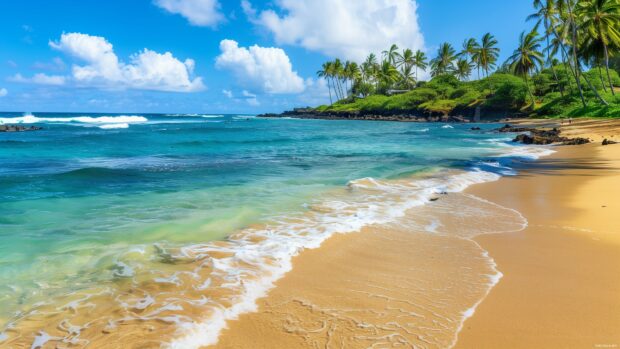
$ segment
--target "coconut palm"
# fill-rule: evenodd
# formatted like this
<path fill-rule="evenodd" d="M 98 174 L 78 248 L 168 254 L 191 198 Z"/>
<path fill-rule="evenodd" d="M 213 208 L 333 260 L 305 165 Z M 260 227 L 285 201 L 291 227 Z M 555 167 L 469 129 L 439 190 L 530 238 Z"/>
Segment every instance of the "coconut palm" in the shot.
<path fill-rule="evenodd" d="M 401 68 L 401 70 L 409 66 L 412 66 L 414 57 L 414 52 L 410 49 L 405 49 L 402 54 L 401 54 L 397 57 L 397 61 L 395 66 L 398 68 Z"/>
<path fill-rule="evenodd" d="M 545 30 L 545 38 L 547 43 L 547 47 L 545 50 L 547 54 L 546 62 L 550 67 L 557 85 L 559 86 L 560 93 L 563 98 L 564 94 L 563 87 L 559 83 L 559 79 L 552 61 L 550 51 L 551 44 L 550 43 L 550 37 L 552 32 L 551 28 L 555 25 L 557 9 L 555 0 L 534 0 L 534 8 L 538 11 L 526 18 L 529 20 L 536 20 L 540 23 L 543 23 Z"/>
<path fill-rule="evenodd" d="M 401 77 L 401 79 L 400 84 L 405 88 L 409 90 L 410 90 L 414 87 L 416 82 L 414 74 L 414 68 L 412 65 L 408 65 L 402 69 L 400 73 Z"/>
<path fill-rule="evenodd" d="M 439 46 L 437 57 L 431 60 L 431 75 L 434 77 L 446 74 L 451 74 L 454 70 L 454 62 L 457 57 L 456 52 L 452 45 L 448 43 L 444 43 Z"/>
<path fill-rule="evenodd" d="M 330 69 L 330 64 L 331 63 L 327 62 L 322 64 L 322 69 L 317 72 L 317 76 L 326 80 L 328 84 L 329 95 L 330 99 L 330 105 L 333 105 L 333 101 L 332 97 L 330 79 L 329 81 Z"/>
<path fill-rule="evenodd" d="M 544 64 L 544 57 L 540 50 L 543 38 L 539 37 L 536 28 L 532 31 L 527 34 L 524 32 L 520 35 L 518 47 L 509 58 L 507 62 L 510 64 L 511 69 L 515 75 L 523 77 L 527 87 L 528 92 L 532 100 L 532 107 L 535 103 L 535 99 L 529 84 L 529 75 Z"/>
<path fill-rule="evenodd" d="M 416 82 L 418 79 L 418 69 L 426 70 L 428 66 L 427 58 L 425 54 L 425 53 L 420 50 L 417 50 L 414 56 L 413 61 L 412 63 L 415 68 L 415 76 Z"/>
<path fill-rule="evenodd" d="M 583 96 L 581 84 L 581 78 L 582 76 L 590 89 L 601 103 L 605 105 L 610 105 L 600 95 L 587 76 L 581 73 L 582 69 L 578 54 L 578 47 L 580 43 L 579 38 L 579 20 L 575 12 L 575 8 L 578 0 L 557 0 L 557 7 L 560 15 L 558 16 L 564 24 L 564 29 L 565 31 L 564 36 L 571 39 L 570 40 L 572 51 L 572 57 L 574 65 L 574 73 L 580 92 L 583 106 L 586 106 L 585 100 Z"/>
<path fill-rule="evenodd" d="M 388 62 L 394 66 L 396 66 L 398 60 L 400 56 L 400 53 L 398 52 L 399 48 L 396 44 L 392 44 L 392 45 L 389 50 L 383 51 L 382 54 L 385 60 L 389 61 Z"/>
<path fill-rule="evenodd" d="M 338 88 L 339 94 L 339 99 L 343 99 L 344 95 L 342 87 L 342 81 L 343 77 L 344 67 L 341 60 L 336 58 L 332 64 L 332 75 L 335 80 L 336 80 L 336 84 Z"/>
<path fill-rule="evenodd" d="M 500 50 L 497 46 L 498 42 L 492 34 L 486 33 L 483 37 L 480 45 L 478 49 L 474 54 L 474 59 L 477 65 L 485 71 L 485 76 L 488 77 L 489 75 L 489 70 L 495 67 L 499 54 Z"/>
<path fill-rule="evenodd" d="M 377 73 L 378 81 L 388 90 L 393 84 L 399 80 L 400 75 L 397 69 L 388 61 L 384 60 L 381 65 Z"/>
<path fill-rule="evenodd" d="M 611 91 L 615 96 L 614 88 L 609 70 L 609 45 L 620 45 L 620 11 L 620 3 L 616 0 L 590 0 L 577 3 L 577 13 L 581 26 L 589 35 L 592 39 L 598 42 L 602 45 L 605 65 L 608 81 Z"/>
<path fill-rule="evenodd" d="M 458 59 L 457 64 L 456 62 L 454 73 L 457 78 L 463 81 L 468 80 L 468 79 L 471 74 L 473 67 L 473 65 L 469 60 L 461 58 L 462 59 Z"/>
<path fill-rule="evenodd" d="M 352 93 L 353 85 L 354 81 L 360 78 L 361 76 L 360 70 L 358 65 L 354 62 L 347 61 L 344 66 L 343 75 L 346 81 L 344 82 L 349 81 L 350 86 L 347 90 L 347 96 L 349 92 L 350 90 Z"/>
<path fill-rule="evenodd" d="M 459 56 L 471 61 L 474 54 L 476 53 L 480 46 L 477 41 L 473 38 L 468 38 L 470 39 L 466 39 L 463 43 L 461 53 L 460 51 Z"/>

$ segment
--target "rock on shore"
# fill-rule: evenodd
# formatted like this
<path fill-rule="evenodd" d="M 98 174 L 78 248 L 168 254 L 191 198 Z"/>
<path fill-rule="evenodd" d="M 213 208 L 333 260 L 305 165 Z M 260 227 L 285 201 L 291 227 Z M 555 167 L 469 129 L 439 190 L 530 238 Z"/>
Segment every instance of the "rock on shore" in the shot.
<path fill-rule="evenodd" d="M 561 136 L 561 130 L 554 128 L 550 130 L 532 128 L 522 127 L 514 127 L 510 125 L 506 125 L 497 130 L 502 133 L 522 133 L 512 141 L 530 145 L 548 145 L 552 144 L 569 145 L 578 145 L 591 143 L 589 139 L 580 137 L 576 138 L 570 138 Z"/>

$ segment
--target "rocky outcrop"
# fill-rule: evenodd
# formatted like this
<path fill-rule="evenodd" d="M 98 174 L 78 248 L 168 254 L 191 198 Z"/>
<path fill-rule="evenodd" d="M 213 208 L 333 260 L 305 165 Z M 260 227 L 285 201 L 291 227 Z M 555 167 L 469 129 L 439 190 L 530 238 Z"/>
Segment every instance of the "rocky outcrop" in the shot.
<path fill-rule="evenodd" d="M 429 115 L 418 110 L 392 111 L 375 111 L 371 112 L 363 111 L 333 111 L 321 112 L 311 108 L 298 108 L 291 111 L 287 111 L 281 114 L 266 114 L 258 115 L 258 117 L 271 118 L 276 118 L 289 117 L 303 119 L 345 120 L 359 120 L 382 121 L 417 122 L 446 122 L 467 123 L 471 121 L 463 116 L 433 115 Z"/>
<path fill-rule="evenodd" d="M 16 125 L 0 125 L 0 132 L 24 132 L 41 130 L 42 128 L 41 127 L 33 126 L 28 127 Z"/>
<path fill-rule="evenodd" d="M 580 137 L 576 138 L 570 138 L 561 136 L 561 130 L 554 128 L 549 130 L 547 129 L 540 129 L 524 127 L 514 127 L 510 125 L 506 125 L 496 131 L 506 133 L 521 133 L 512 140 L 515 142 L 531 145 L 548 145 L 552 144 L 567 145 L 578 145 L 590 143 L 589 139 Z"/>
<path fill-rule="evenodd" d="M 611 145 L 619 143 L 617 142 L 612 140 L 604 139 L 602 143 L 603 146 Z"/>

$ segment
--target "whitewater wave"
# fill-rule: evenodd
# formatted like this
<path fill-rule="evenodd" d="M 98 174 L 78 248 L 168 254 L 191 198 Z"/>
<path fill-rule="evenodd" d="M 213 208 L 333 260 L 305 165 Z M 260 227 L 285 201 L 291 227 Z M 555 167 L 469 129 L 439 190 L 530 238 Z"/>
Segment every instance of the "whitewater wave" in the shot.
<path fill-rule="evenodd" d="M 98 127 L 101 129 L 125 129 L 129 128 L 129 124 L 127 123 L 120 123 L 116 124 L 105 124 Z"/>
<path fill-rule="evenodd" d="M 13 124 L 23 124 L 46 123 L 71 123 L 94 124 L 135 124 L 148 122 L 148 119 L 142 116 L 129 115 L 111 116 L 92 117 L 90 116 L 66 117 L 38 117 L 32 114 L 28 114 L 20 117 L 4 118 L 0 118 L 0 123 Z"/>

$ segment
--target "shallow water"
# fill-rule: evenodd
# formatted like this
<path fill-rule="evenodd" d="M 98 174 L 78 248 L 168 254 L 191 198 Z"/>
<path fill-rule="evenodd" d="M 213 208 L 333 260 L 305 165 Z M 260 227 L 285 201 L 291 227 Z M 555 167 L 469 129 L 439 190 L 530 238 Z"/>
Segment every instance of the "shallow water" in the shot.
<path fill-rule="evenodd" d="M 470 125 L 415 124 L 353 121 L 271 120 L 233 115 L 134 115 L 1 114 L 3 123 L 38 123 L 44 131 L 0 135 L 0 264 L 0 344 L 88 346 L 102 340 L 121 340 L 135 331 L 142 333 L 145 342 L 157 348 L 163 342 L 183 348 L 215 343 L 225 321 L 255 309 L 255 300 L 266 293 L 291 267 L 291 258 L 304 249 L 317 247 L 333 234 L 354 232 L 373 224 L 423 225 L 425 234 L 436 234 L 444 223 L 404 214 L 422 207 L 441 192 L 458 192 L 470 185 L 513 174 L 509 159 L 516 156 L 535 157 L 546 154 L 547 149 L 514 147 L 492 132 L 469 132 Z"/>

